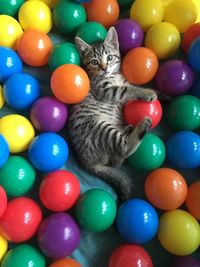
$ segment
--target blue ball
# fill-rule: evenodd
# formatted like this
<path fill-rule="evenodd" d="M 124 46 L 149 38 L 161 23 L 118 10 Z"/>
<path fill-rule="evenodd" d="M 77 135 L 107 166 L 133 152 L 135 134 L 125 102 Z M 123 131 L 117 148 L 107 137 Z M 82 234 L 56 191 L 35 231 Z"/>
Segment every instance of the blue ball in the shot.
<path fill-rule="evenodd" d="M 0 167 L 2 167 L 7 160 L 9 156 L 9 152 L 10 153 L 8 144 L 4 137 L 0 134 Z"/>
<path fill-rule="evenodd" d="M 0 83 L 3 83 L 11 74 L 22 72 L 23 66 L 22 60 L 20 58 L 16 52 L 10 48 L 0 46 Z"/>
<path fill-rule="evenodd" d="M 31 107 L 34 102 L 40 97 L 40 89 L 39 82 L 32 76 L 28 74 L 22 73 L 16 73 L 9 77 L 5 82 L 3 89 L 5 99 L 9 106 L 17 110 L 23 110 Z"/>
<path fill-rule="evenodd" d="M 195 39 L 190 46 L 188 52 L 188 62 L 194 70 L 199 71 L 200 71 L 200 37 L 199 37 Z"/>
<path fill-rule="evenodd" d="M 177 132 L 167 139 L 166 144 L 166 157 L 168 162 L 172 165 L 177 168 L 184 169 L 193 169 L 199 166 L 200 164 L 200 139 L 199 135 L 191 131 L 179 131 L 181 132 Z"/>
<path fill-rule="evenodd" d="M 35 168 L 41 171 L 46 172 L 54 171 L 58 169 L 63 166 L 66 162 L 68 158 L 68 146 L 65 140 L 59 135 L 55 133 L 51 133 L 49 132 L 47 133 L 43 133 L 34 138 L 34 139 L 31 143 L 28 150 L 28 155 L 31 162 Z"/>
<path fill-rule="evenodd" d="M 131 243 L 142 244 L 146 243 L 152 239 L 153 239 L 157 232 L 158 228 L 158 216 L 156 211 L 152 205 L 145 201 L 141 199 L 132 199 L 125 202 L 120 206 L 118 210 L 116 222 L 118 231 L 120 234 L 126 241 Z"/>

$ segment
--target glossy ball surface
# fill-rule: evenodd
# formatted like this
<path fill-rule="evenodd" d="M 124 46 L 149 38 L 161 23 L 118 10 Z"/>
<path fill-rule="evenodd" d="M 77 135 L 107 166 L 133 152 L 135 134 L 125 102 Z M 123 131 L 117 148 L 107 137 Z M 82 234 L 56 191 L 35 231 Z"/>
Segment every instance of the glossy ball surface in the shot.
<path fill-rule="evenodd" d="M 10 153 L 8 144 L 6 140 L 3 136 L 3 135 L 0 134 L 0 148 L 1 146 L 0 155 L 0 167 L 2 167 L 8 159 Z"/>
<path fill-rule="evenodd" d="M 8 243 L 6 239 L 1 236 L 0 237 L 0 260 L 1 262 L 6 253 L 8 248 Z"/>
<path fill-rule="evenodd" d="M 193 183 L 189 186 L 188 193 L 186 201 L 186 206 L 190 214 L 191 214 L 196 218 L 199 220 L 200 220 L 200 213 L 199 209 L 200 197 L 200 182 L 198 181 L 197 181 Z"/>
<path fill-rule="evenodd" d="M 80 230 L 78 226 L 72 217 L 72 216 L 66 213 L 60 213 L 55 213 L 47 217 L 41 224 L 39 228 L 38 235 L 38 240 L 39 246 L 43 253 L 48 257 L 55 259 L 59 259 L 64 258 L 71 255 L 74 250 L 76 249 L 79 244 L 80 240 Z"/>
<path fill-rule="evenodd" d="M 0 185 L 2 185 L 9 197 L 16 197 L 21 196 L 29 191 L 33 185 L 35 181 L 36 175 L 34 168 L 31 165 L 26 159 L 20 156 L 10 156 L 6 162 L 2 167 L 0 170 Z"/>
<path fill-rule="evenodd" d="M 10 0 L 2 0 L 1 3 L 0 10 L 0 14 L 3 14 L 8 15 L 14 17 L 17 15 L 19 9 L 24 2 L 24 0 L 14 0 L 16 1 Z"/>
<path fill-rule="evenodd" d="M 166 153 L 166 151 L 165 146 L 163 142 L 159 137 L 154 134 L 150 133 L 146 133 L 140 145 L 134 153 L 128 157 L 128 161 L 131 166 L 135 169 L 142 171 L 150 171 L 154 169 L 159 168 L 163 163 L 165 159 Z"/>
<path fill-rule="evenodd" d="M 117 229 L 121 237 L 125 240 L 130 243 L 140 244 L 144 244 L 148 242 L 153 239 L 157 232 L 158 228 L 158 216 L 156 211 L 151 204 L 141 199 L 131 199 L 120 205 L 117 214 L 116 223 Z"/>
<path fill-rule="evenodd" d="M 168 168 L 160 168 L 153 171 L 149 174 L 147 176 L 145 182 L 145 193 L 147 198 L 152 205 L 162 210 L 173 210 L 179 207 L 185 202 L 187 195 L 187 184 L 184 178 L 180 173 L 175 170 Z"/>
<path fill-rule="evenodd" d="M 5 212 L 7 205 L 7 195 L 5 190 L 1 185 L 0 187 L 0 218 L 2 217 Z"/>
<path fill-rule="evenodd" d="M 56 261 L 49 265 L 49 267 L 67 267 L 65 266 L 70 267 L 82 267 L 82 265 L 78 262 L 73 259 L 69 258 L 64 258 L 66 259 L 61 259 Z"/>
<path fill-rule="evenodd" d="M 36 101 L 35 101 L 31 108 L 30 113 L 30 115 L 31 121 L 36 129 L 40 131 L 51 132 L 57 132 L 61 130 L 65 125 L 68 117 L 68 110 L 65 104 L 64 104 L 58 100 L 54 97 L 50 96 L 43 96 L 45 97 L 41 97 Z"/>
<path fill-rule="evenodd" d="M 24 110 L 30 108 L 32 105 L 40 96 L 41 91 L 40 90 L 40 86 L 38 80 L 32 76 L 28 74 L 24 73 L 15 73 L 6 80 L 3 87 L 3 91 L 5 99 L 8 105 L 12 108 L 16 110 Z"/>
<path fill-rule="evenodd" d="M 191 67 L 196 71 L 200 71 L 200 62 L 199 64 L 200 56 L 200 51 L 199 47 L 200 43 L 200 37 L 197 37 L 191 44 L 188 51 L 188 55 L 187 60 Z"/>
<path fill-rule="evenodd" d="M 45 172 L 55 171 L 56 170 L 62 167 L 66 162 L 68 158 L 68 146 L 64 138 L 59 135 L 55 133 L 47 132 L 49 133 L 43 133 L 35 137 L 35 138 L 31 143 L 29 147 L 28 152 L 29 159 L 34 167 L 38 170 Z"/>
<path fill-rule="evenodd" d="M 36 232 L 37 231 L 42 219 L 42 212 L 40 208 L 36 202 L 29 198 L 25 197 L 21 197 L 12 199 L 8 202 L 6 210 L 3 215 L 0 219 L 0 233 L 3 237 L 12 242 L 16 243 L 20 243 L 28 240 L 33 237 Z"/>
<path fill-rule="evenodd" d="M 192 25 L 184 32 L 183 37 L 181 42 L 181 46 L 184 52 L 187 54 L 190 47 L 190 46 L 194 40 L 200 36 L 200 23 L 199 22 Z"/>

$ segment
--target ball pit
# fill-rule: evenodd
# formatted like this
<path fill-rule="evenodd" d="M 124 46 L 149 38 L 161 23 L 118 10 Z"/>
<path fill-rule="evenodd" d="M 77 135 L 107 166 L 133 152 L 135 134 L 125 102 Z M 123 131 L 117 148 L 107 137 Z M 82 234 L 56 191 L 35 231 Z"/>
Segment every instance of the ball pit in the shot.
<path fill-rule="evenodd" d="M 16 17 L 17 14 L 19 9 L 24 2 L 24 0 L 18 0 L 14 1 L 10 0 L 3 0 L 1 3 L 0 10 L 0 14 L 9 15 L 9 16 Z"/>
<path fill-rule="evenodd" d="M 65 266 L 72 267 L 82 267 L 80 263 L 79 263 L 73 259 L 69 258 L 65 258 L 67 259 L 62 259 L 54 262 L 50 265 L 48 266 L 51 267 L 67 267 Z"/>
<path fill-rule="evenodd" d="M 0 262 L 6 253 L 8 248 L 8 243 L 6 239 L 1 236 L 0 237 Z"/>
<path fill-rule="evenodd" d="M 198 208 L 199 206 L 200 196 L 199 198 L 200 193 L 199 195 L 200 182 L 199 181 L 195 181 L 197 182 L 192 183 L 188 189 L 188 193 L 186 201 L 186 206 L 188 210 L 193 216 L 199 220 L 200 220 L 200 213 Z"/>
<path fill-rule="evenodd" d="M 0 218 L 3 216 L 7 207 L 7 195 L 4 188 L 1 186 L 0 187 Z"/>

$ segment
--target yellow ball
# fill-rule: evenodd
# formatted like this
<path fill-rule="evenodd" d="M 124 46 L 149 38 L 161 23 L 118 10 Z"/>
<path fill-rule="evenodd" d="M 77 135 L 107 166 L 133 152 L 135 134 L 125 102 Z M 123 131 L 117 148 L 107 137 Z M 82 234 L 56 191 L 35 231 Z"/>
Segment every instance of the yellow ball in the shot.
<path fill-rule="evenodd" d="M 180 39 L 180 34 L 178 30 L 173 24 L 166 22 L 161 22 L 154 24 L 147 32 L 147 33 L 145 37 L 145 46 L 152 50 L 156 55 L 157 55 L 158 59 L 166 59 L 173 55 L 177 50 L 179 48 L 181 37 Z"/>
<path fill-rule="evenodd" d="M 197 9 L 197 16 L 196 23 L 200 22 L 200 1 L 198 0 L 193 0 L 194 3 Z"/>
<path fill-rule="evenodd" d="M 173 1 L 171 0 L 162 0 L 162 1 L 165 7 L 166 6 L 168 5 L 170 1 Z"/>
<path fill-rule="evenodd" d="M 0 109 L 3 107 L 5 100 L 4 98 L 2 86 L 0 84 Z"/>
<path fill-rule="evenodd" d="M 4 136 L 8 143 L 10 150 L 11 153 L 16 153 L 25 151 L 28 147 L 30 143 L 34 138 L 35 134 L 34 129 L 32 125 L 29 121 L 29 120 L 24 117 L 20 115 L 14 114 L 10 114 L 12 115 L 7 115 L 1 118 L 0 121 L 0 133 Z"/>
<path fill-rule="evenodd" d="M 140 24 L 144 31 L 146 31 L 154 24 L 163 20 L 164 12 L 164 5 L 162 1 L 160 0 L 135 0 L 132 5 L 130 11 L 130 18 L 136 21 Z"/>
<path fill-rule="evenodd" d="M 164 21 L 174 24 L 181 33 L 185 32 L 190 26 L 196 22 L 197 16 L 197 8 L 193 0 L 172 0 L 165 8 Z"/>
<path fill-rule="evenodd" d="M 170 211 L 163 214 L 160 219 L 158 234 L 158 238 L 162 246 L 169 252 L 175 255 L 179 256 L 183 256 L 188 255 L 192 253 L 199 247 L 200 243 L 200 227 L 198 222 L 192 215 L 185 211 L 180 209 Z"/>
<path fill-rule="evenodd" d="M 8 247 L 8 243 L 6 239 L 4 239 L 0 234 L 0 262 L 1 260 L 7 251 Z"/>
<path fill-rule="evenodd" d="M 48 5 L 41 1 L 37 0 L 31 0 L 33 1 L 28 1 L 23 4 L 19 9 L 18 18 L 21 25 L 24 30 L 30 29 L 34 29 L 43 32 L 47 33 L 51 30 L 53 23 L 51 10 Z"/>
<path fill-rule="evenodd" d="M 59 0 L 39 0 L 41 1 L 48 5 L 52 10 L 54 7 L 55 7 Z M 28 1 L 32 1 L 34 0 L 30 0 Z"/>
<path fill-rule="evenodd" d="M 0 15 L 0 46 L 8 47 L 13 49 L 16 50 L 16 46 L 17 40 L 19 37 L 23 32 L 22 28 L 18 21 L 12 17 L 7 15 Z"/>

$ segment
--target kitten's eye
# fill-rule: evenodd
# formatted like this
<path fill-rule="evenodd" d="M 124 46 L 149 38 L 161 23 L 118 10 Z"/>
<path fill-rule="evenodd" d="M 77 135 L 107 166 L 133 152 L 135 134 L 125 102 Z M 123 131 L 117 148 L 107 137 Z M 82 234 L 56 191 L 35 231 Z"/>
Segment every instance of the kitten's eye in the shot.
<path fill-rule="evenodd" d="M 112 55 L 108 55 L 107 57 L 107 61 L 112 61 L 113 60 L 113 56 Z"/>
<path fill-rule="evenodd" d="M 91 59 L 91 64 L 94 65 L 98 65 L 98 61 L 94 59 L 92 61 Z"/>

